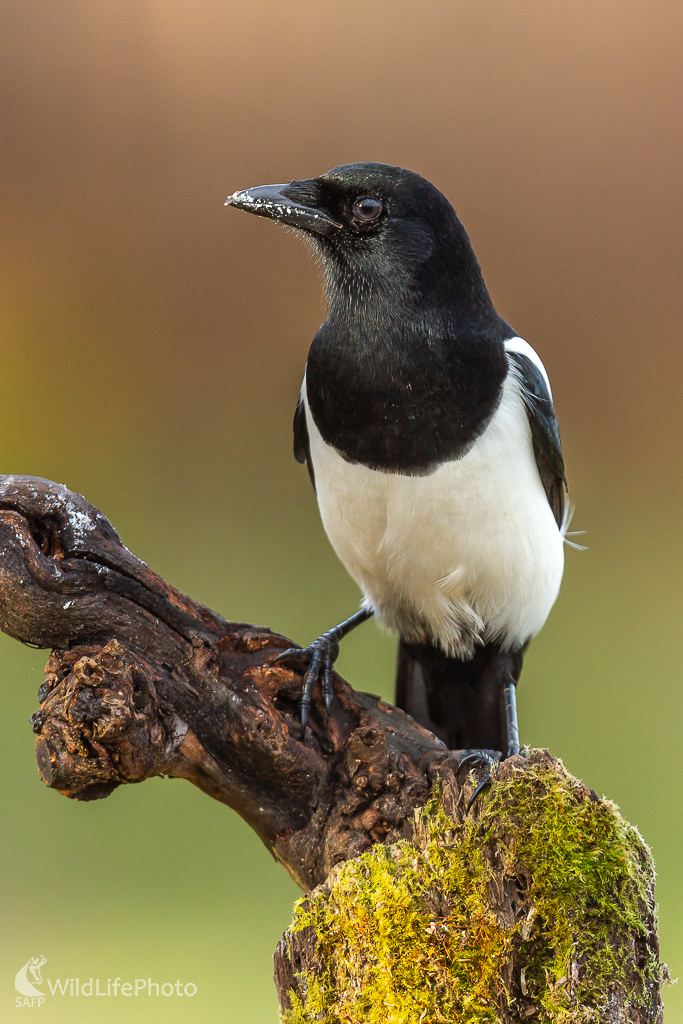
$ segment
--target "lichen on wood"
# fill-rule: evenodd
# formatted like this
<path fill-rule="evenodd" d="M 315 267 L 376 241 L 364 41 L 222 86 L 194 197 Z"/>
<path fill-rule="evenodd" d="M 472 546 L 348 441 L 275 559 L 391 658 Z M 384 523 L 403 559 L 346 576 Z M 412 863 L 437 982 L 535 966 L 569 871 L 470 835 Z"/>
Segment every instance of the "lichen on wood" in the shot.
<path fill-rule="evenodd" d="M 375 846 L 361 857 L 337 866 L 328 880 L 296 905 L 294 923 L 276 953 L 276 976 L 290 979 L 282 998 L 282 1024 L 405 1024 L 448 1022 L 480 1024 L 527 1020 L 564 1023 L 657 1020 L 660 988 L 667 971 L 660 963 L 655 929 L 654 872 L 650 853 L 636 829 L 629 825 L 610 801 L 598 799 L 546 752 L 535 751 L 501 764 L 489 794 L 466 816 L 463 791 L 455 790 L 447 767 L 429 802 L 415 813 L 412 838 Z"/>

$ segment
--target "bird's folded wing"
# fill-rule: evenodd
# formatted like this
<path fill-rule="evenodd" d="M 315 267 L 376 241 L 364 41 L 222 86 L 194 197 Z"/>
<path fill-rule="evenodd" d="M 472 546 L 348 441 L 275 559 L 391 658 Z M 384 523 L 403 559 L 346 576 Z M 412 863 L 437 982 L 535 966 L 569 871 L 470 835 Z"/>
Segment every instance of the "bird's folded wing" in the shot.
<path fill-rule="evenodd" d="M 294 433 L 294 454 L 297 462 L 307 465 L 312 484 L 315 490 L 315 482 L 314 473 L 310 451 L 310 444 L 306 418 L 306 413 L 303 398 L 300 397 L 295 411 L 293 427 Z"/>
<path fill-rule="evenodd" d="M 540 476 L 547 498 L 559 527 L 563 525 L 565 514 L 567 486 L 558 424 L 549 390 L 541 369 L 527 356 L 521 353 L 507 350 L 508 358 L 522 386 L 522 395 L 531 427 L 534 453 Z"/>

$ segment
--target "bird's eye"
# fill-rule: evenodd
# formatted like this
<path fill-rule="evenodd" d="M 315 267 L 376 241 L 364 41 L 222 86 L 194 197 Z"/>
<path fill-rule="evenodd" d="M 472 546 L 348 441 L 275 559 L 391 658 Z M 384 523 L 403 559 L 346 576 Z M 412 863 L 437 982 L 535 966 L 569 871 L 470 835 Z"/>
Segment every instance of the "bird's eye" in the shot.
<path fill-rule="evenodd" d="M 355 202 L 353 206 L 353 214 L 359 220 L 365 223 L 369 223 L 376 220 L 382 212 L 383 206 L 379 200 L 371 197 L 362 197 Z"/>

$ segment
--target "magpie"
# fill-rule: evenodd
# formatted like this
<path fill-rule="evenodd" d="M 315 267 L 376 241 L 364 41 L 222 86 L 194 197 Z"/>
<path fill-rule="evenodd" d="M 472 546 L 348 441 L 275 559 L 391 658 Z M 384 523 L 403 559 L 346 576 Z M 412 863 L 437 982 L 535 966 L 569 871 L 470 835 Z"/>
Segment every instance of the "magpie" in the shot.
<path fill-rule="evenodd" d="M 237 191 L 225 203 L 292 228 L 307 240 L 325 271 L 328 314 L 311 345 L 294 420 L 294 453 L 310 472 L 325 530 L 335 551 L 364 594 L 361 610 L 305 648 L 286 651 L 281 660 L 302 660 L 307 667 L 301 706 L 304 731 L 314 687 L 319 680 L 328 710 L 332 696 L 332 676 L 341 638 L 371 615 L 400 638 L 395 702 L 454 749 L 507 756 L 520 752 L 514 694 L 527 644 L 541 629 L 558 594 L 563 572 L 568 510 L 564 462 L 548 376 L 539 356 L 496 311 L 468 236 L 448 199 L 424 177 L 399 167 L 367 162 L 340 166 L 316 178 Z"/>

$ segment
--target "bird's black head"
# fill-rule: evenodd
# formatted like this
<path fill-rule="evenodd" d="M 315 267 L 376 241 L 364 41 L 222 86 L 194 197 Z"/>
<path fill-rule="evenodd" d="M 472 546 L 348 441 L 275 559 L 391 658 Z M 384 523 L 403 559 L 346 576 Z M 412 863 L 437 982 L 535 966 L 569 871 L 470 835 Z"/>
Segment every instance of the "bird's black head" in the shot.
<path fill-rule="evenodd" d="M 386 318 L 389 310 L 405 311 L 406 304 L 421 310 L 457 311 L 477 319 L 490 313 L 493 308 L 467 234 L 448 200 L 433 184 L 414 172 L 380 163 L 355 163 L 338 167 L 316 178 L 235 192 L 225 203 L 271 219 L 305 233 L 321 259 L 325 270 L 331 315 L 339 313 L 376 316 L 380 306 Z"/>
<path fill-rule="evenodd" d="M 324 440 L 350 461 L 393 472 L 428 472 L 443 461 L 462 455 L 486 426 L 497 405 L 508 368 L 502 341 L 512 330 L 495 311 L 464 228 L 444 194 L 421 176 L 400 168 L 377 163 L 359 163 L 340 166 L 316 178 L 236 192 L 227 203 L 292 227 L 309 239 L 324 264 L 330 313 L 313 340 L 306 366 L 306 394 L 311 415 Z"/>

